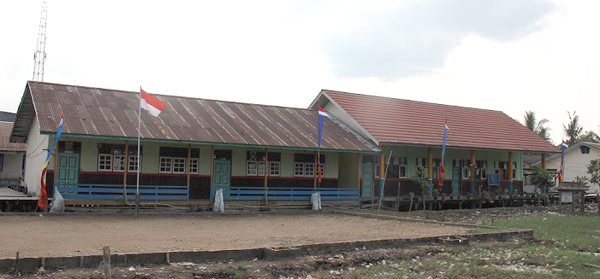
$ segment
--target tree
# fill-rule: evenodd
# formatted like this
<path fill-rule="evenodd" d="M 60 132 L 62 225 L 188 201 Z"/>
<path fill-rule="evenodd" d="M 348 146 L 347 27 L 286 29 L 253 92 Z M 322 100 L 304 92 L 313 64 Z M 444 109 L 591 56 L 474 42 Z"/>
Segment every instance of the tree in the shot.
<path fill-rule="evenodd" d="M 575 182 L 582 184 L 585 188 L 589 188 L 589 178 L 585 176 L 576 176 L 574 180 L 575 180 Z"/>
<path fill-rule="evenodd" d="M 421 166 L 417 166 L 416 171 L 416 175 L 410 179 L 412 180 L 411 181 L 417 185 L 419 190 L 421 190 L 423 205 L 424 210 L 425 208 L 425 203 L 426 189 L 428 189 L 429 185 L 427 171 Z"/>
<path fill-rule="evenodd" d="M 588 168 L 587 173 L 590 175 L 589 182 L 596 185 L 600 185 L 600 159 L 594 159 L 596 160 L 591 160 L 589 165 L 586 167 Z"/>
<path fill-rule="evenodd" d="M 547 169 L 543 169 L 539 166 L 533 166 L 532 168 L 531 181 L 535 186 L 536 184 L 536 188 L 540 188 L 544 186 L 550 186 L 554 184 L 554 180 L 556 176 L 557 175 L 550 173 Z"/>
<path fill-rule="evenodd" d="M 538 123 L 536 120 L 535 112 L 533 111 L 526 111 L 524 115 L 524 119 L 523 124 L 526 127 L 530 130 L 537 134 L 541 137 L 550 142 L 551 142 L 549 132 L 551 129 L 544 126 L 550 121 L 547 119 L 541 119 Z"/>
<path fill-rule="evenodd" d="M 600 138 L 597 134 L 592 131 L 587 131 L 577 137 L 577 139 L 575 143 L 581 142 L 585 142 L 600 143 Z"/>
<path fill-rule="evenodd" d="M 569 122 L 566 126 L 563 124 L 565 134 L 567 137 L 567 142 L 569 146 L 571 146 L 576 143 L 577 138 L 578 138 L 582 131 L 583 127 L 580 127 L 578 121 L 580 116 L 576 115 L 576 111 L 574 111 L 572 115 L 569 111 L 568 113 L 569 117 Z"/>

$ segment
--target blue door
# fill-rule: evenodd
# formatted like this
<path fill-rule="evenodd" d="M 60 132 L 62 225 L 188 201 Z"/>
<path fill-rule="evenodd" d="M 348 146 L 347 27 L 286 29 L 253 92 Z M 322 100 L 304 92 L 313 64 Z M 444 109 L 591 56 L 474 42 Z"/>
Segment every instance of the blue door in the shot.
<path fill-rule="evenodd" d="M 373 193 L 374 180 L 373 165 L 372 163 L 364 163 L 362 166 L 362 197 L 372 197 Z"/>
<path fill-rule="evenodd" d="M 211 193 L 211 200 L 213 199 L 215 191 L 220 188 L 229 187 L 230 185 L 231 172 L 230 167 L 230 161 L 226 159 L 215 159 L 214 162 L 214 169 L 212 182 Z M 224 189 L 224 195 L 227 190 L 228 189 Z"/>
<path fill-rule="evenodd" d="M 57 184 L 64 187 L 76 188 L 78 183 L 79 161 L 79 154 L 75 153 L 58 153 L 57 176 Z"/>
<path fill-rule="evenodd" d="M 460 195 L 461 181 L 461 173 L 460 168 L 456 167 L 455 166 L 452 170 L 452 192 L 454 197 L 458 197 Z"/>

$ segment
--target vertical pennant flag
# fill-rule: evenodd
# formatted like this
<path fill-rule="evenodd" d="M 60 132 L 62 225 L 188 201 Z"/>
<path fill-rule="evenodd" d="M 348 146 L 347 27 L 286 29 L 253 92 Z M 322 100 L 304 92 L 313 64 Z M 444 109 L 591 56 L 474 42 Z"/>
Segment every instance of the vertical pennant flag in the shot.
<path fill-rule="evenodd" d="M 322 178 L 321 168 L 320 157 L 320 147 L 322 140 L 323 124 L 324 116 L 328 116 L 328 115 L 323 109 L 321 106 L 318 106 L 318 118 L 319 116 L 318 125 L 318 146 L 317 161 L 318 181 L 319 185 L 321 184 Z"/>
<path fill-rule="evenodd" d="M 443 187 L 444 180 L 445 176 L 445 170 L 444 163 L 445 153 L 447 134 L 447 130 L 449 129 L 447 125 L 447 118 L 444 125 L 444 132 L 443 143 L 442 154 L 441 158 L 440 171 L 438 185 L 439 187 Z"/>
<path fill-rule="evenodd" d="M 561 159 L 560 171 L 558 175 L 558 179 L 559 183 L 563 181 L 564 159 L 564 154 L 567 147 L 568 149 L 568 145 L 563 141 L 561 147 L 562 150 Z"/>
<path fill-rule="evenodd" d="M 151 95 L 146 92 L 140 87 L 140 107 L 150 112 L 150 114 L 151 114 L 156 117 L 163 111 L 166 106 L 167 105 L 155 97 Z"/>
<path fill-rule="evenodd" d="M 61 118 L 59 124 L 56 134 L 56 138 L 53 145 L 51 146 L 44 164 L 43 165 L 41 176 L 41 187 L 40 194 L 37 205 L 41 209 L 48 209 L 48 199 L 45 182 L 46 178 L 46 172 L 50 161 L 49 161 L 59 141 L 59 139 L 62 133 L 64 121 L 62 111 L 60 115 Z"/>

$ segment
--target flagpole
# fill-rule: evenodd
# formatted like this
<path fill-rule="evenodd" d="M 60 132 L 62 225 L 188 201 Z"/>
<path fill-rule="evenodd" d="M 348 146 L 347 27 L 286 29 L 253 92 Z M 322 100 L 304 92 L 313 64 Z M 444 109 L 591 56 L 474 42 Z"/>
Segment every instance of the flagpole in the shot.
<path fill-rule="evenodd" d="M 141 91 L 142 89 L 140 85 L 140 92 L 138 106 L 138 137 L 137 156 L 136 169 L 137 167 L 136 189 L 136 201 L 135 205 L 136 217 L 139 217 L 140 194 L 139 192 L 140 170 L 140 164 L 141 158 L 140 153 L 140 149 L 141 127 Z"/>

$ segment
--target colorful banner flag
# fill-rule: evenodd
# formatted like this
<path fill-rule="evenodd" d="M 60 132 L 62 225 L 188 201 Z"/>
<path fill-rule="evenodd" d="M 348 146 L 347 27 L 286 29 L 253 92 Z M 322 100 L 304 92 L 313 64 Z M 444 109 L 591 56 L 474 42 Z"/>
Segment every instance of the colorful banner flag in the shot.
<path fill-rule="evenodd" d="M 318 115 L 319 119 L 318 126 L 318 146 L 317 161 L 318 181 L 319 185 L 321 184 L 322 180 L 321 166 L 320 159 L 320 146 L 322 141 L 323 123 L 324 117 L 328 117 L 328 115 L 323 109 L 321 106 L 318 106 Z"/>
<path fill-rule="evenodd" d="M 163 111 L 166 106 L 167 105 L 155 97 L 146 92 L 140 87 L 140 107 L 150 112 L 150 114 L 151 114 L 156 117 Z"/>
<path fill-rule="evenodd" d="M 61 117 L 56 135 L 55 143 L 51 146 L 44 164 L 43 167 L 41 177 L 41 188 L 37 206 L 41 209 L 48 209 L 48 198 L 45 184 L 47 167 L 48 167 L 50 158 L 53 154 L 62 133 L 64 120 L 61 112 Z"/>
<path fill-rule="evenodd" d="M 561 159 L 560 171 L 558 175 L 558 179 L 559 183 L 563 181 L 564 159 L 564 155 L 565 151 L 568 147 L 568 146 L 563 140 L 561 147 L 562 150 Z"/>
<path fill-rule="evenodd" d="M 447 130 L 449 129 L 447 125 L 447 118 L 444 125 L 444 130 L 443 145 L 441 158 L 440 167 L 440 171 L 438 185 L 439 187 L 443 187 L 444 180 L 445 176 L 445 169 L 444 165 L 445 151 L 447 136 Z"/>

